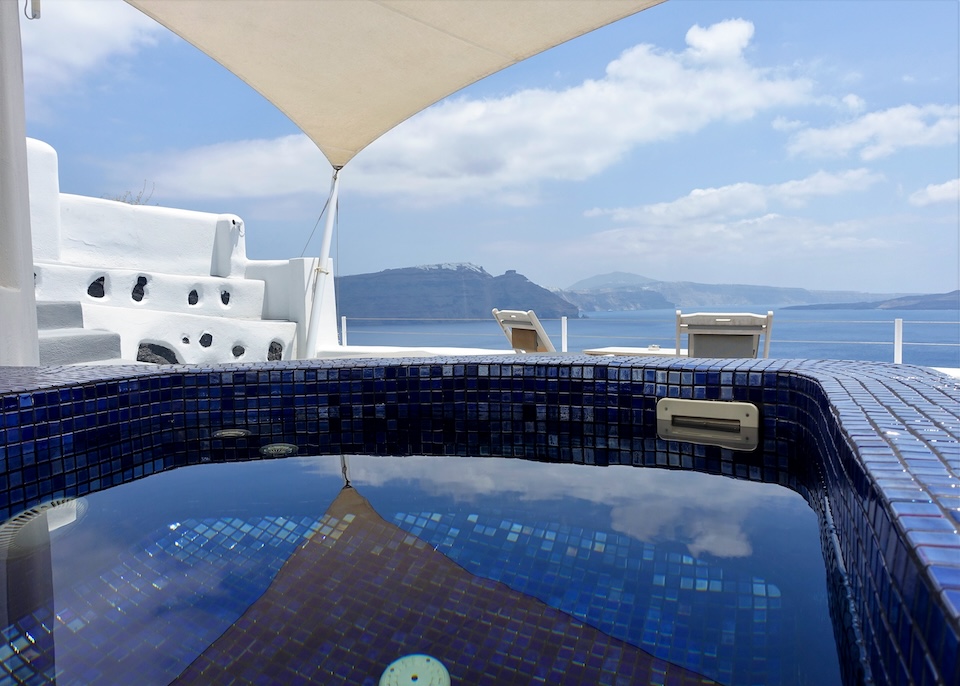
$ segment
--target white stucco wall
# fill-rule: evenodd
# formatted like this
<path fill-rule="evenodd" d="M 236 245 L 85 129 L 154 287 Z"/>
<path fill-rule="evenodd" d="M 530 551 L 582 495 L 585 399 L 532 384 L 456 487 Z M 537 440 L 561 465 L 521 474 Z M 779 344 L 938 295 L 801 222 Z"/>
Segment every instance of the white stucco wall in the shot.
<path fill-rule="evenodd" d="M 163 312 L 175 312 L 242 319 L 262 319 L 265 282 L 253 279 L 174 275 L 143 270 L 108 269 L 38 262 L 35 264 L 37 297 L 41 300 L 70 300 L 87 304 Z M 90 284 L 103 277 L 103 297 L 95 297 L 88 293 Z M 144 279 L 141 300 L 134 299 L 134 289 Z M 192 304 L 191 293 L 196 293 L 196 302 Z"/>
<path fill-rule="evenodd" d="M 58 172 L 58 157 L 56 151 L 46 143 L 27 138 L 28 161 L 28 173 L 34 260 L 58 261 L 60 257 L 60 194 Z"/>
<path fill-rule="evenodd" d="M 263 315 L 264 319 L 273 319 L 309 322 L 312 304 L 313 280 L 319 258 L 297 258 L 287 261 L 248 261 L 246 272 L 249 278 L 262 279 L 266 285 L 264 296 Z M 328 260 L 327 273 L 320 276 L 328 280 L 324 289 L 321 303 L 320 328 L 317 343 L 318 349 L 328 350 L 339 345 L 336 300 L 333 282 L 333 260 Z M 297 328 L 298 351 L 306 350 L 307 325 Z M 310 357 L 317 352 L 311 351 Z"/>
<path fill-rule="evenodd" d="M 36 294 L 39 300 L 81 302 L 85 328 L 101 328 L 120 333 L 123 359 L 135 359 L 141 343 L 159 344 L 175 352 L 179 362 L 196 363 L 266 360 L 271 342 L 283 346 L 283 360 L 304 353 L 317 259 L 251 261 L 245 254 L 245 225 L 239 216 L 132 204 L 59 192 L 57 154 L 49 145 L 33 140 L 28 141 L 30 180 L 36 179 L 36 188 L 31 187 L 31 214 L 35 228 L 34 268 L 36 273 Z M 338 345 L 335 297 L 331 260 L 323 295 L 319 347 L 328 348 Z M 96 280 L 102 279 L 102 290 L 88 291 Z M 240 346 L 245 351 L 238 356 L 234 351 Z"/>
<path fill-rule="evenodd" d="M 60 262 L 74 265 L 108 265 L 115 268 L 146 270 L 167 274 L 228 276 L 235 270 L 242 274 L 242 265 L 246 260 L 244 240 L 222 240 L 217 246 L 218 226 L 221 221 L 237 223 L 236 234 L 242 233 L 242 220 L 234 215 L 222 215 L 161 207 L 137 205 L 98 198 L 66 194 L 60 194 L 61 226 Z M 222 229 L 219 233 L 229 233 L 229 229 Z M 213 274 L 215 264 L 219 273 Z"/>
<path fill-rule="evenodd" d="M 140 343 L 158 344 L 175 351 L 179 363 L 198 364 L 224 362 L 244 362 L 267 361 L 271 342 L 278 342 L 282 347 L 282 359 L 296 359 L 296 322 L 238 320 L 177 313 L 161 313 L 145 310 L 124 310 L 118 318 L 118 308 L 86 304 L 82 305 L 85 327 L 111 330 L 120 334 L 122 359 L 136 359 Z M 243 354 L 234 354 L 233 349 L 237 346 L 243 347 Z"/>

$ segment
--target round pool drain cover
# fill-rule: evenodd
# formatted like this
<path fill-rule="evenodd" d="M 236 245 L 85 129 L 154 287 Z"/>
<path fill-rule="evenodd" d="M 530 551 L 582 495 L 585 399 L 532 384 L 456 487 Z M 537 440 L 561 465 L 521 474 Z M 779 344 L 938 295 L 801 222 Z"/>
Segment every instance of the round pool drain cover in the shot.
<path fill-rule="evenodd" d="M 298 449 L 296 445 L 285 443 L 272 443 L 264 446 L 260 448 L 259 453 L 266 457 L 283 457 L 292 455 L 296 453 Z"/>
<path fill-rule="evenodd" d="M 413 654 L 402 657 L 390 664 L 384 672 L 379 681 L 379 686 L 407 686 L 412 684 L 416 686 L 450 686 L 450 676 L 444 665 L 438 659 L 422 654 Z"/>
<path fill-rule="evenodd" d="M 238 428 L 229 428 L 215 431 L 212 435 L 213 438 L 236 438 L 251 436 L 251 431 L 246 429 Z"/>

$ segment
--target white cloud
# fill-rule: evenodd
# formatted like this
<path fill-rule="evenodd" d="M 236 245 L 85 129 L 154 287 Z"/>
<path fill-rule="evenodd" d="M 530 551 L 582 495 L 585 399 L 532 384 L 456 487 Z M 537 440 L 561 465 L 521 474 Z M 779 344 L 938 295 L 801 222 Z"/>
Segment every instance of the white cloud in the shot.
<path fill-rule="evenodd" d="M 936 203 L 942 203 L 946 202 L 957 203 L 960 198 L 960 179 L 956 179 L 940 184 L 931 184 L 920 190 L 913 193 L 908 199 L 911 204 L 917 206 L 924 206 Z"/>
<path fill-rule="evenodd" d="M 648 260 L 653 256 L 680 264 L 694 252 L 700 252 L 707 261 L 722 261 L 737 255 L 762 254 L 793 254 L 814 251 L 856 250 L 864 248 L 890 247 L 892 243 L 881 238 L 871 237 L 863 222 L 820 222 L 804 218 L 773 213 L 769 213 L 731 221 L 700 221 L 687 224 L 677 223 L 667 229 L 669 240 L 665 240 L 664 231 L 646 226 L 633 226 L 602 231 L 591 236 L 589 242 L 599 252 L 642 255 Z"/>
<path fill-rule="evenodd" d="M 632 148 L 697 131 L 717 121 L 743 121 L 768 108 L 810 101 L 812 84 L 804 79 L 779 78 L 749 65 L 742 55 L 754 31 L 751 23 L 734 19 L 703 29 L 695 26 L 687 35 L 688 49 L 681 53 L 664 52 L 644 43 L 629 49 L 607 66 L 605 76 L 564 90 L 525 90 L 500 99 L 446 101 L 403 124 L 359 155 L 355 163 L 356 183 L 369 193 L 397 194 L 410 193 L 437 200 L 508 193 L 507 201 L 534 198 L 538 182 L 549 179 L 582 180 L 602 171 L 626 155 Z"/>
<path fill-rule="evenodd" d="M 833 196 L 846 193 L 864 191 L 884 179 L 883 175 L 864 168 L 860 168 L 837 173 L 831 173 L 819 171 L 812 175 L 805 178 L 767 186 L 771 197 L 781 201 L 790 206 L 798 206 L 809 198 L 816 197 Z"/>
<path fill-rule="evenodd" d="M 802 510 L 806 507 L 796 494 L 782 487 L 698 473 L 625 466 L 597 467 L 570 464 L 554 465 L 546 471 L 541 464 L 524 460 L 487 460 L 435 457 L 405 457 L 403 461 L 364 456 L 346 456 L 351 483 L 362 493 L 365 487 L 415 479 L 423 490 L 462 502 L 474 502 L 488 498 L 513 498 L 524 502 L 576 499 L 609 509 L 609 528 L 638 540 L 654 543 L 666 540 L 684 541 L 692 555 L 707 553 L 721 557 L 741 557 L 752 553 L 752 544 L 743 527 L 752 509 L 759 507 L 793 507 Z M 331 474 L 340 472 L 340 461 L 306 458 L 317 472 Z M 699 497 L 695 503 L 677 495 L 693 487 Z"/>
<path fill-rule="evenodd" d="M 284 196 L 328 190 L 331 169 L 321 152 L 305 135 L 296 134 L 268 140 L 249 140 L 209 145 L 152 159 L 139 160 L 134 163 L 139 167 L 151 169 L 150 176 L 165 196 L 179 197 L 232 198 L 238 197 L 255 198 Z M 129 178 L 132 172 L 125 170 L 122 175 Z"/>
<path fill-rule="evenodd" d="M 771 125 L 774 130 L 785 132 L 795 131 L 807 125 L 803 122 L 798 120 L 791 120 L 779 115 L 773 121 Z"/>
<path fill-rule="evenodd" d="M 742 55 L 754 30 L 749 21 L 733 20 L 688 33 L 688 49 L 680 53 L 665 52 L 645 43 L 629 49 L 608 65 L 604 77 L 561 90 L 528 89 L 500 98 L 475 100 L 464 97 L 448 100 L 408 120 L 364 150 L 346 169 L 353 191 L 402 197 L 418 202 L 440 203 L 471 197 L 492 197 L 504 203 L 524 204 L 535 200 L 538 183 L 547 180 L 583 180 L 604 171 L 635 147 L 698 131 L 714 122 L 747 120 L 762 110 L 811 101 L 812 82 L 780 77 L 748 64 Z M 201 150 L 178 154 L 162 163 L 166 170 L 176 170 L 182 186 L 194 195 L 205 195 L 209 184 L 218 192 L 230 187 L 262 194 L 257 168 L 242 162 L 253 154 L 270 174 L 280 164 L 283 176 L 297 168 L 304 177 L 312 176 L 316 158 L 309 145 L 295 145 L 287 138 L 216 145 L 216 158 L 208 162 Z M 270 159 L 282 155 L 293 156 L 283 161 Z M 284 187 L 294 191 L 299 185 L 292 182 Z M 235 151 L 238 163 L 227 162 Z"/>
<path fill-rule="evenodd" d="M 679 227 L 692 221 L 707 221 L 714 222 L 766 212 L 772 203 L 779 202 L 790 207 L 797 207 L 810 198 L 836 195 L 864 190 L 883 179 L 882 175 L 861 168 L 846 171 L 838 174 L 820 171 L 803 179 L 768 185 L 748 183 L 739 183 L 717 188 L 695 189 L 686 196 L 673 201 L 632 208 L 594 209 L 587 212 L 587 216 L 607 215 L 620 222 L 631 222 L 648 226 L 660 226 Z"/>
<path fill-rule="evenodd" d="M 842 103 L 852 112 L 857 113 L 862 112 L 866 105 L 865 101 L 860 97 L 854 94 L 848 94 L 842 98 Z"/>
<path fill-rule="evenodd" d="M 545 263 L 571 265 L 570 271 L 583 265 L 603 265 L 606 271 L 627 271 L 669 281 L 694 281 L 702 283 L 723 283 L 797 285 L 818 288 L 843 288 L 866 290 L 878 287 L 859 274 L 846 283 L 842 277 L 833 281 L 816 280 L 819 274 L 845 274 L 851 264 L 887 259 L 908 248 L 910 239 L 901 231 L 893 236 L 874 220 L 827 221 L 772 212 L 722 220 L 700 219 L 657 225 L 631 223 L 560 242 L 527 241 L 519 237 L 510 243 L 501 242 L 491 247 L 491 252 L 511 254 L 535 253 Z"/>
<path fill-rule="evenodd" d="M 76 85 L 77 80 L 99 68 L 117 55 L 131 55 L 141 48 L 154 45 L 167 30 L 122 0 L 100 0 L 96 2 L 73 0 L 43 0 L 41 18 L 33 21 L 26 20 L 21 13 L 21 37 L 23 48 L 25 86 L 29 97 L 41 97 Z"/>
<path fill-rule="evenodd" d="M 618 224 L 571 240 L 543 245 L 524 245 L 519 238 L 510 246 L 502 242 L 492 248 L 502 253 L 535 250 L 544 262 L 562 264 L 604 264 L 610 270 L 632 271 L 667 280 L 691 280 L 705 283 L 796 284 L 809 282 L 811 275 L 829 267 L 840 269 L 852 259 L 860 261 L 894 253 L 904 241 L 902 230 L 893 231 L 880 220 L 833 220 L 817 218 L 820 210 L 815 206 L 811 216 L 800 216 L 791 210 L 811 204 L 818 198 L 839 197 L 868 190 L 885 179 L 884 175 L 862 168 L 835 173 L 820 171 L 806 177 L 777 184 L 738 183 L 716 188 L 698 189 L 672 201 L 640 206 L 590 210 L 587 217 L 607 217 Z"/>
<path fill-rule="evenodd" d="M 694 58 L 705 61 L 738 60 L 749 44 L 754 34 L 754 28 L 753 23 L 739 19 L 719 23 L 706 28 L 696 25 L 689 29 L 686 35 L 686 42 L 689 47 L 689 54 Z"/>
<path fill-rule="evenodd" d="M 960 107 L 954 106 L 928 105 L 920 107 L 912 105 L 904 105 L 885 110 L 866 114 L 853 121 L 828 128 L 808 129 L 799 132 L 793 136 L 788 148 L 791 154 L 822 157 L 827 156 L 844 156 L 856 150 L 863 160 L 873 160 L 888 156 L 901 149 L 913 147 L 927 147 L 949 145 L 957 142 L 960 125 Z"/>

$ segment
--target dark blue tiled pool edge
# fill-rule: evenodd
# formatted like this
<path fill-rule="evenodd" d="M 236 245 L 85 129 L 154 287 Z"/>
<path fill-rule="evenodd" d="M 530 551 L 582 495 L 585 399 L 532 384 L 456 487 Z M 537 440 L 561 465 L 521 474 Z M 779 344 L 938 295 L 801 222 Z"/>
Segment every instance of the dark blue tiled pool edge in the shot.
<path fill-rule="evenodd" d="M 960 684 L 958 653 L 960 622 L 960 382 L 927 369 L 874 363 L 783 360 L 716 361 L 535 355 L 522 357 L 335 360 L 204 367 L 123 367 L 0 368 L 0 512 L 4 518 L 51 498 L 78 495 L 219 454 L 228 459 L 249 459 L 250 454 L 211 437 L 213 428 L 255 425 L 260 438 L 313 435 L 317 452 L 413 453 L 490 454 L 595 464 L 638 464 L 638 449 L 651 442 L 637 427 L 651 427 L 656 398 L 677 397 L 751 401 L 763 407 L 764 443 L 801 446 L 822 465 L 826 499 L 817 509 L 829 526 L 824 543 L 829 572 L 849 588 L 852 607 L 834 620 L 857 631 L 865 658 L 865 677 L 877 683 Z M 760 464 L 743 473 L 727 451 L 664 451 L 664 466 L 691 468 L 775 481 L 784 465 Z M 830 570 L 830 545 L 841 551 L 836 570 Z M 189 450 L 170 450 L 171 445 L 194 446 Z"/>

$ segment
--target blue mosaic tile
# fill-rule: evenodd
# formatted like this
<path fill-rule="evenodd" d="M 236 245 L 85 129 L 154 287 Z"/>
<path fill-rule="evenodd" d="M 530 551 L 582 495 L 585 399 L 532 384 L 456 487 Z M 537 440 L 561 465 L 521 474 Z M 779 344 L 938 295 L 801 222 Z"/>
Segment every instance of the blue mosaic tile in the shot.
<path fill-rule="evenodd" d="M 225 519 L 186 520 L 154 534 L 119 556 L 118 564 L 93 581 L 59 590 L 55 615 L 43 609 L 3 629 L 8 642 L 6 651 L 0 650 L 0 681 L 16 683 L 89 684 L 94 673 L 100 683 L 169 683 L 238 618 L 264 592 L 287 558 L 303 540 L 322 528 L 319 521 L 309 518 L 263 517 L 255 520 Z M 52 655 L 54 650 L 43 645 L 52 641 L 56 630 L 56 659 L 62 664 L 85 665 L 86 670 L 52 673 L 53 661 L 26 659 L 30 652 Z M 187 627 L 197 641 L 182 641 L 176 633 L 162 631 L 165 626 Z M 230 564 L 230 579 L 224 579 L 222 568 Z M 211 598 L 216 599 L 216 612 L 209 612 Z M 169 617 L 159 622 L 147 621 L 152 617 Z M 137 656 L 136 660 L 120 659 L 116 656 Z M 228 581 L 230 593 L 223 592 Z"/>
<path fill-rule="evenodd" d="M 396 514 L 392 523 L 422 539 L 472 573 L 491 579 L 544 602 L 611 635 L 722 683 L 791 683 L 795 675 L 782 673 L 779 662 L 768 657 L 792 649 L 781 613 L 780 589 L 760 578 L 734 575 L 715 565 L 615 533 L 588 531 L 570 525 L 523 523 L 504 520 L 487 521 L 478 515 L 421 512 Z M 700 608 L 695 622 L 690 619 L 688 607 Z M 611 586 L 609 579 L 616 569 L 628 571 L 616 574 L 618 581 Z"/>
<path fill-rule="evenodd" d="M 724 361 L 538 355 L 521 361 L 469 358 L 318 361 L 215 366 L 12 368 L 0 369 L 0 512 L 7 517 L 46 500 L 79 495 L 180 466 L 207 461 L 260 459 L 261 444 L 290 440 L 315 453 L 490 455 L 563 462 L 668 466 L 797 485 L 796 472 L 809 462 L 819 470 L 824 493 L 805 496 L 822 519 L 828 576 L 846 601 L 833 612 L 839 635 L 846 635 L 848 679 L 904 683 L 960 683 L 956 654 L 960 601 L 955 582 L 960 552 L 960 382 L 926 369 L 876 363 L 770 360 Z M 655 439 L 655 402 L 661 396 L 755 401 L 762 409 L 764 455 L 751 462 L 725 452 Z M 234 427 L 252 429 L 246 439 L 213 439 L 213 430 Z"/>

